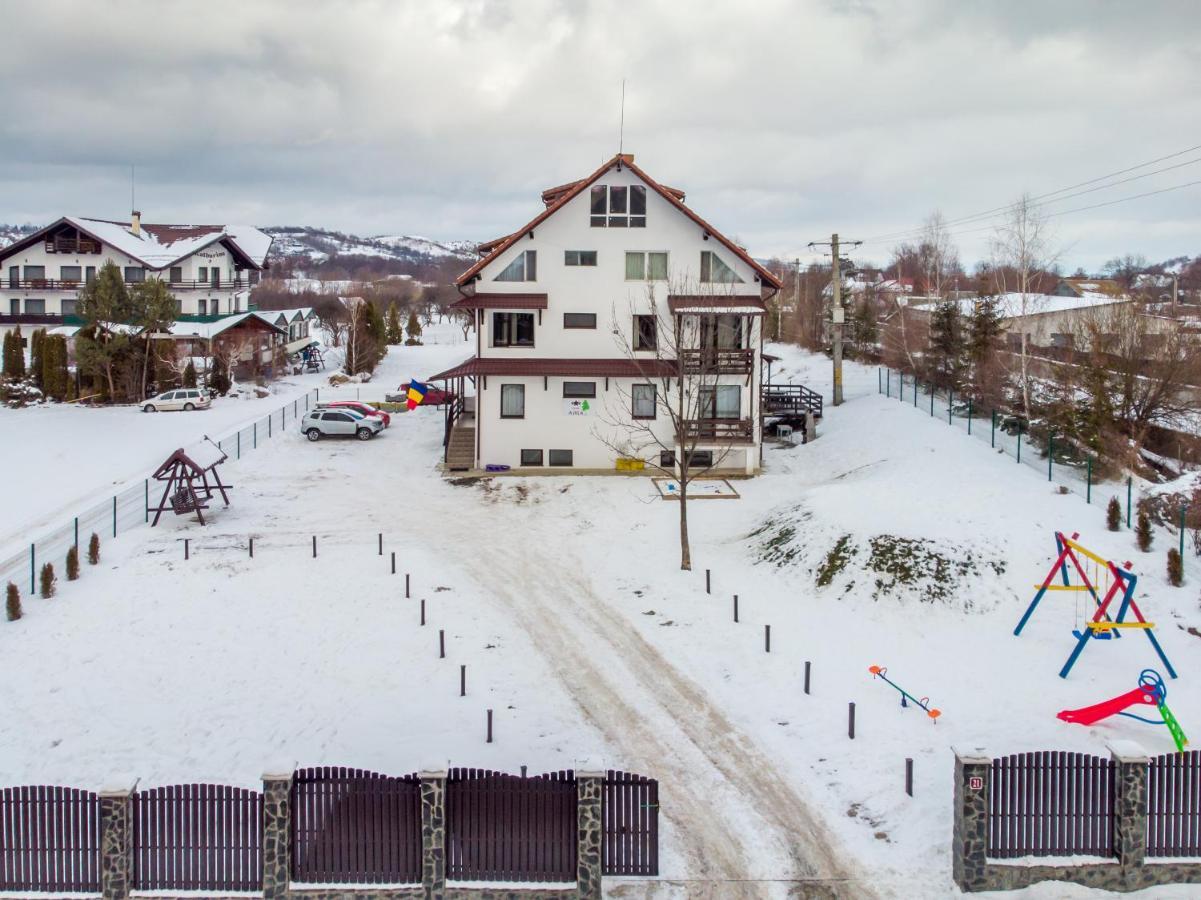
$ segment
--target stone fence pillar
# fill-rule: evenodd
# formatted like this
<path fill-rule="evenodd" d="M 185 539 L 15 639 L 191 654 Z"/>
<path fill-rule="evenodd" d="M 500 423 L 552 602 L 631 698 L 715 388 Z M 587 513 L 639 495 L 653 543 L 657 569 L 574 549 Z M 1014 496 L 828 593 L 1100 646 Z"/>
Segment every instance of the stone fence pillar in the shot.
<path fill-rule="evenodd" d="M 123 900 L 128 897 L 132 886 L 132 787 L 99 791 L 100 806 L 101 888 L 101 894 L 104 900 Z"/>
<path fill-rule="evenodd" d="M 262 775 L 263 791 L 263 833 L 262 837 L 263 893 L 264 900 L 281 900 L 288 895 L 290 876 L 290 855 L 291 793 L 293 773 L 286 774 L 266 774 Z"/>
<path fill-rule="evenodd" d="M 577 794 L 577 895 L 580 900 L 601 900 L 602 864 L 602 791 L 605 775 L 603 771 L 595 770 L 576 771 Z"/>
<path fill-rule="evenodd" d="M 420 780 L 422 827 L 422 884 L 426 898 L 442 898 L 446 891 L 446 831 L 445 796 L 448 771 L 444 769 L 424 769 L 419 774 Z"/>
<path fill-rule="evenodd" d="M 955 749 L 954 810 L 952 845 L 952 866 L 954 882 L 964 891 L 983 890 L 988 889 L 987 852 L 987 798 L 992 759 L 977 749 L 970 752 Z"/>
<path fill-rule="evenodd" d="M 1146 852 L 1147 808 L 1147 782 L 1150 759 L 1143 748 L 1131 741 L 1113 741 L 1109 746 L 1112 758 L 1116 762 L 1113 835 L 1114 853 L 1125 872 L 1131 867 L 1140 867 L 1144 864 Z"/>

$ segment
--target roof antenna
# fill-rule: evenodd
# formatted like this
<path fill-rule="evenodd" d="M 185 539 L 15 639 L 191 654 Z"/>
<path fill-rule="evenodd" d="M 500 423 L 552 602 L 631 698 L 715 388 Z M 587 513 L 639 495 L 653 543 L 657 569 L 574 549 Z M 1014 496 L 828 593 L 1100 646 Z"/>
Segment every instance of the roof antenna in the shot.
<path fill-rule="evenodd" d="M 623 151 L 624 131 L 624 114 L 625 92 L 626 80 L 624 77 L 622 81 L 620 121 L 619 128 L 619 140 L 618 169 L 620 172 Z"/>

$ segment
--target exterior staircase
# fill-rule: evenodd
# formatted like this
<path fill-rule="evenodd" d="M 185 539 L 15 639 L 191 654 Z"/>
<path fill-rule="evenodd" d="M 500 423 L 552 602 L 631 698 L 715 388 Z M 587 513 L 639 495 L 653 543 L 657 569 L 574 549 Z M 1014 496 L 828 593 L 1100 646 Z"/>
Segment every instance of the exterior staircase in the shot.
<path fill-rule="evenodd" d="M 463 404 L 455 409 L 450 427 L 450 433 L 447 440 L 445 462 L 447 471 L 466 471 L 474 468 L 475 458 L 476 426 L 474 397 L 468 397 Z"/>

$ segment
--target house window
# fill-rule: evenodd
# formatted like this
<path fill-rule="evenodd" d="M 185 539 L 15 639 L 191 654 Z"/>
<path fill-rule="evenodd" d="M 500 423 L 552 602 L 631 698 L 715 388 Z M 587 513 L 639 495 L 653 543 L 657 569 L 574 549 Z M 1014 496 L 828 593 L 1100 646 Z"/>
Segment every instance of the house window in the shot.
<path fill-rule="evenodd" d="M 20 266 L 10 266 L 8 283 L 10 288 L 20 288 Z"/>
<path fill-rule="evenodd" d="M 595 267 L 597 264 L 597 251 L 569 250 L 565 250 L 565 266 L 584 266 Z"/>
<path fill-rule="evenodd" d="M 202 298 L 198 300 L 198 314 L 202 316 L 207 315 L 207 299 Z"/>
<path fill-rule="evenodd" d="M 622 186 L 595 185 L 591 190 L 590 223 L 592 227 L 623 227 L 644 228 L 646 224 L 646 189 L 644 185 Z"/>
<path fill-rule="evenodd" d="M 145 269 L 142 267 L 129 266 L 124 268 L 124 282 L 130 284 L 143 282 L 145 279 Z"/>
<path fill-rule="evenodd" d="M 573 451 L 569 449 L 549 449 L 549 465 L 553 467 L 569 467 L 573 465 Z"/>
<path fill-rule="evenodd" d="M 657 321 L 655 315 L 635 315 L 633 331 L 633 350 L 653 351 L 657 349 Z"/>
<path fill-rule="evenodd" d="M 713 251 L 702 251 L 700 265 L 700 283 L 742 283 L 743 279 Z"/>
<path fill-rule="evenodd" d="M 714 462 L 713 451 L 705 450 L 694 450 L 689 457 L 689 468 L 709 468 L 713 466 Z"/>
<path fill-rule="evenodd" d="M 565 381 L 563 385 L 563 397 L 576 399 L 581 398 L 596 398 L 596 382 L 577 382 Z"/>
<path fill-rule="evenodd" d="M 511 282 L 517 282 L 536 281 L 536 250 L 527 250 L 520 254 L 495 277 L 494 281 Z"/>
<path fill-rule="evenodd" d="M 501 384 L 501 418 L 524 418 L 525 408 L 525 386 L 521 384 Z"/>
<path fill-rule="evenodd" d="M 200 266 L 202 267 L 198 267 L 198 282 L 208 282 L 208 267 Z"/>
<path fill-rule="evenodd" d="M 676 463 L 674 451 L 665 451 L 660 452 L 659 463 L 660 468 L 667 469 L 675 468 Z"/>
<path fill-rule="evenodd" d="M 564 323 L 563 327 L 566 329 L 596 329 L 596 314 L 592 313 L 564 313 Z"/>
<path fill-rule="evenodd" d="M 45 266 L 36 266 L 26 265 L 24 268 L 24 277 L 26 281 L 40 281 L 45 279 Z"/>
<path fill-rule="evenodd" d="M 211 278 L 211 286 L 215 288 L 220 286 L 221 280 L 219 267 L 214 266 L 210 268 Z"/>
<path fill-rule="evenodd" d="M 543 466 L 543 451 L 540 449 L 522 449 L 520 452 L 520 465 L 524 467 L 539 467 Z"/>
<path fill-rule="evenodd" d="M 96 275 L 96 266 L 87 266 L 85 270 L 85 281 L 90 284 L 95 281 Z"/>
<path fill-rule="evenodd" d="M 718 314 L 701 317 L 700 346 L 707 349 L 743 349 L 743 317 L 733 314 Z"/>
<path fill-rule="evenodd" d="M 625 280 L 666 280 L 668 276 L 668 254 L 663 252 L 626 252 Z"/>
<path fill-rule="evenodd" d="M 741 386 L 737 385 L 719 385 L 700 388 L 700 419 L 740 419 Z"/>
<path fill-rule="evenodd" d="M 656 419 L 656 399 L 657 395 L 656 386 L 652 384 L 634 384 L 631 391 L 632 401 L 632 414 L 634 419 Z"/>
<path fill-rule="evenodd" d="M 210 310 L 212 315 L 219 315 L 220 302 L 218 298 L 212 298 L 210 306 Z"/>
<path fill-rule="evenodd" d="M 169 281 L 173 284 L 181 282 L 183 281 L 182 272 L 182 267 L 171 267 L 169 273 Z"/>
<path fill-rule="evenodd" d="M 25 313 L 28 315 L 45 315 L 45 299 L 25 299 Z"/>
<path fill-rule="evenodd" d="M 69 316 L 73 316 L 76 314 L 77 306 L 77 300 L 73 298 L 71 299 L 63 299 L 61 302 L 61 313 L 64 317 Z"/>
<path fill-rule="evenodd" d="M 492 346 L 497 347 L 534 347 L 534 313 L 504 313 L 498 312 L 493 314 L 493 337 Z"/>
<path fill-rule="evenodd" d="M 78 283 L 82 280 L 82 270 L 80 266 L 60 266 L 60 279 L 63 282 Z"/>
<path fill-rule="evenodd" d="M 20 315 L 20 300 L 16 298 L 12 298 L 10 301 L 10 315 L 15 316 Z"/>

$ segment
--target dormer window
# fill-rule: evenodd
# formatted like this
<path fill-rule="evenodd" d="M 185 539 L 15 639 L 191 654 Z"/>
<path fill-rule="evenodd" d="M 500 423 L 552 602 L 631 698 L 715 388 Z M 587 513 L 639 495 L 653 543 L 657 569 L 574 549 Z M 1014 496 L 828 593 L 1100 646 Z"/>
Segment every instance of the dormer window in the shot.
<path fill-rule="evenodd" d="M 700 283 L 720 283 L 724 284 L 737 283 L 742 283 L 743 279 L 738 276 L 734 270 L 715 253 L 711 251 L 702 251 L 700 265 Z"/>
<path fill-rule="evenodd" d="M 592 227 L 621 227 L 642 228 L 646 227 L 646 187 L 642 185 L 594 185 L 591 190 L 591 210 L 590 223 Z"/>
<path fill-rule="evenodd" d="M 494 281 L 520 282 L 536 280 L 536 250 L 527 250 L 522 253 L 495 277 Z"/>

